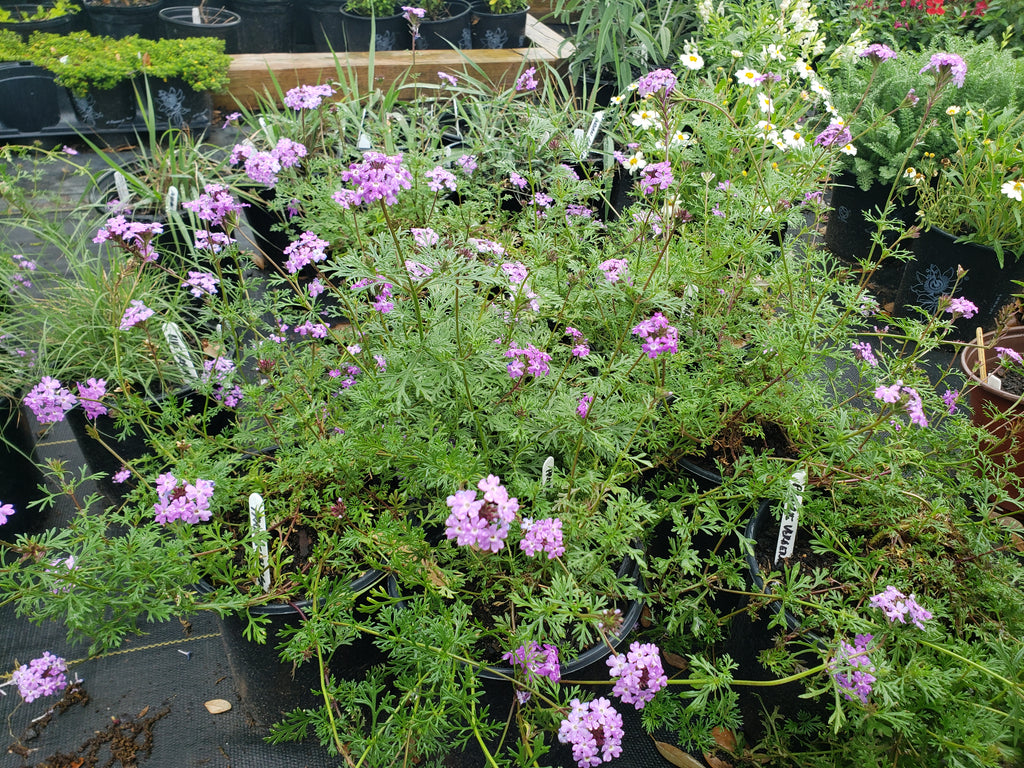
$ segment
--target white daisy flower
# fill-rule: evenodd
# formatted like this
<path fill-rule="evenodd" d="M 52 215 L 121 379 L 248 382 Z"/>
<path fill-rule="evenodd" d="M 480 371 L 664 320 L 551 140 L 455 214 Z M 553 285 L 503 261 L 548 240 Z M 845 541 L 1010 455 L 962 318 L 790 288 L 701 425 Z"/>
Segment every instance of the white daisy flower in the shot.
<path fill-rule="evenodd" d="M 1007 197 L 1019 201 L 1024 200 L 1024 181 L 1020 180 L 1015 180 L 1013 181 L 1008 181 L 1003 183 L 1001 190 Z"/>
<path fill-rule="evenodd" d="M 774 111 L 774 107 L 770 98 L 765 93 L 758 93 L 758 102 L 761 111 L 768 114 L 772 114 Z"/>
<path fill-rule="evenodd" d="M 681 64 L 688 69 L 695 71 L 701 69 L 704 65 L 704 61 L 702 57 L 695 52 L 690 52 L 688 53 L 681 54 L 680 59 Z"/>
<path fill-rule="evenodd" d="M 841 153 L 851 156 L 855 156 L 857 153 L 857 148 L 853 144 L 849 143 L 840 149 Z"/>
<path fill-rule="evenodd" d="M 627 170 L 632 174 L 634 174 L 646 166 L 647 164 L 642 151 L 637 151 L 635 154 L 627 158 L 624 164 Z"/>
<path fill-rule="evenodd" d="M 797 129 L 785 129 L 783 132 L 783 139 L 787 146 L 796 149 L 803 149 L 806 145 L 806 141 L 798 125 Z"/>
<path fill-rule="evenodd" d="M 735 75 L 736 80 L 741 84 L 753 87 L 759 85 L 761 78 L 761 74 L 753 70 L 744 68 L 737 71 Z"/>

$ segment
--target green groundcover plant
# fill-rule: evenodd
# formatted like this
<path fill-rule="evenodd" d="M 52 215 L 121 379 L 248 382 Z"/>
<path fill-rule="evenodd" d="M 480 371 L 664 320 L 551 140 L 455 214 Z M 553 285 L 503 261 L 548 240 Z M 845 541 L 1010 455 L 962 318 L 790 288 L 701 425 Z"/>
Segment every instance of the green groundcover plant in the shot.
<path fill-rule="evenodd" d="M 315 735 L 329 752 L 364 765 L 440 764 L 450 750 L 474 743 L 489 766 L 548 765 L 558 743 L 580 767 L 631 759 L 622 748 L 622 707 L 641 709 L 644 728 L 692 750 L 711 749 L 713 728 L 740 730 L 747 692 L 798 682 L 825 714 L 766 715 L 763 739 L 735 747 L 737 764 L 1011 765 L 1020 759 L 1022 568 L 1005 530 L 988 513 L 1020 490 L 1003 456 L 986 454 L 954 379 L 930 366 L 954 320 L 977 311 L 968 296 L 947 295 L 930 318 L 885 317 L 861 280 L 819 249 L 810 235 L 826 212 L 822 186 L 866 129 L 838 108 L 828 76 L 809 63 L 819 41 L 810 5 L 778 15 L 769 7 L 705 9 L 715 36 L 690 40 L 677 65 L 646 72 L 597 116 L 529 69 L 504 91 L 441 72 L 413 104 L 336 82 L 301 86 L 283 95 L 283 106 L 233 118 L 243 130 L 221 175 L 180 203 L 193 238 L 175 268 L 152 228 L 123 212 L 85 224 L 75 261 L 99 244 L 110 274 L 132 278 L 139 295 L 94 293 L 108 343 L 140 353 L 122 366 L 108 358 L 83 379 L 63 374 L 58 354 L 24 366 L 47 294 L 24 287 L 26 254 L 5 254 L 14 315 L 5 377 L 44 426 L 81 407 L 94 425 L 112 414 L 122 430 L 144 437 L 146 453 L 118 456 L 125 497 L 115 506 L 81 496 L 79 471 L 50 465 L 51 496 L 68 495 L 82 508 L 70 527 L 3 543 L 15 566 L 0 569 L 3 592 L 26 616 L 63 619 L 72 635 L 108 649 L 149 620 L 207 609 L 246 616 L 253 640 L 266 639 L 266 626 L 247 607 L 306 599 L 309 606 L 281 649 L 284 659 L 318 666 L 320 707 L 292 712 L 270 732 L 275 742 Z M 746 521 L 763 501 L 777 519 L 802 504 L 800 538 L 822 559 L 765 566 L 766 589 L 748 587 Z M 155 358 L 152 338 L 172 312 L 219 340 L 173 363 L 188 381 L 156 407 L 136 383 Z M 242 210 L 268 201 L 289 241 L 263 274 L 243 267 L 251 250 L 236 225 Z M 740 669 L 729 635 L 740 615 L 766 618 L 770 646 L 756 675 Z M 62 661 L 45 655 L 15 670 L 24 700 L 60 692 Z M 386 660 L 358 680 L 333 673 L 331 662 L 358 638 L 370 638 Z M 371 611 L 358 610 L 350 584 L 370 569 L 394 574 L 402 596 L 376 594 Z M 599 694 L 562 670 L 590 648 L 607 650 Z M 505 724 L 484 711 L 482 674 L 504 679 L 513 707 Z M 962 58 L 946 53 L 922 97 L 934 102 L 961 72 Z M 710 461 L 723 480 L 709 487 L 679 469 L 683 460 Z M 853 53 L 884 68 L 897 53 L 878 44 Z M 626 639 L 623 621 L 640 600 L 647 606 L 644 624 Z M 802 22 L 790 36 L 774 35 L 794 13 Z M 743 50 L 726 31 L 731 17 L 742 27 Z"/>

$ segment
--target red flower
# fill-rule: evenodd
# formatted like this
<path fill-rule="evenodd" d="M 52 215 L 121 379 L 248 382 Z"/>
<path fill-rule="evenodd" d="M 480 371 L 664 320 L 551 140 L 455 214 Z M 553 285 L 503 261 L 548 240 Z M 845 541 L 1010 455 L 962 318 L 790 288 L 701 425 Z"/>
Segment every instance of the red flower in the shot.
<path fill-rule="evenodd" d="M 945 10 L 943 6 L 943 0 L 927 0 L 927 6 L 926 13 L 930 15 L 941 15 L 945 13 Z"/>

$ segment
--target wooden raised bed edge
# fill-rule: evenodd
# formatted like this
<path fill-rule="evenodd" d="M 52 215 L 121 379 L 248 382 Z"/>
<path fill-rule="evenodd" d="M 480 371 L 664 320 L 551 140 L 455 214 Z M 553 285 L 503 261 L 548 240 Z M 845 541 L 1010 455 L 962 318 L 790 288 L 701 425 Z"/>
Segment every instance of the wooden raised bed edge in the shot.
<path fill-rule="evenodd" d="M 509 87 L 526 63 L 545 63 L 556 68 L 575 51 L 573 45 L 532 15 L 528 15 L 526 33 L 533 46 L 525 48 L 490 50 L 435 50 L 375 52 L 372 57 L 373 87 L 385 89 L 398 82 L 437 84 L 438 71 L 490 81 L 498 87 Z M 234 55 L 229 72 L 230 81 L 227 91 L 213 95 L 214 107 L 230 112 L 240 105 L 250 108 L 257 106 L 260 98 L 271 96 L 303 84 L 312 84 L 337 79 L 340 69 L 346 82 L 354 82 L 361 94 L 369 88 L 370 53 L 271 53 Z"/>

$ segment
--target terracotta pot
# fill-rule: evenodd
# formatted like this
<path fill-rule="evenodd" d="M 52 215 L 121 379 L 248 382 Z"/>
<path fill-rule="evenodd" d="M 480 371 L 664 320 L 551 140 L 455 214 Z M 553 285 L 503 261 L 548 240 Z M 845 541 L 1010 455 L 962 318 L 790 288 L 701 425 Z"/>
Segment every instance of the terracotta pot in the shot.
<path fill-rule="evenodd" d="M 1024 402 L 1021 397 L 996 388 L 980 377 L 979 348 L 974 344 L 965 346 L 959 358 L 961 367 L 969 382 L 968 398 L 972 413 L 972 422 L 977 426 L 988 429 L 992 436 L 992 453 L 997 454 L 1008 454 L 1018 477 L 1024 479 L 1024 416 Z M 1006 347 L 1024 355 L 1024 328 L 1013 328 L 996 337 L 993 332 L 984 336 L 984 357 L 987 374 L 996 373 L 999 368 L 998 354 L 994 347 Z M 1018 498 L 1009 498 L 997 504 L 1002 511 L 1023 517 L 1024 502 Z M 1015 435 L 1018 441 L 1016 449 L 1011 451 L 1012 440 Z M 996 413 L 1005 415 L 1005 418 L 992 418 Z"/>

